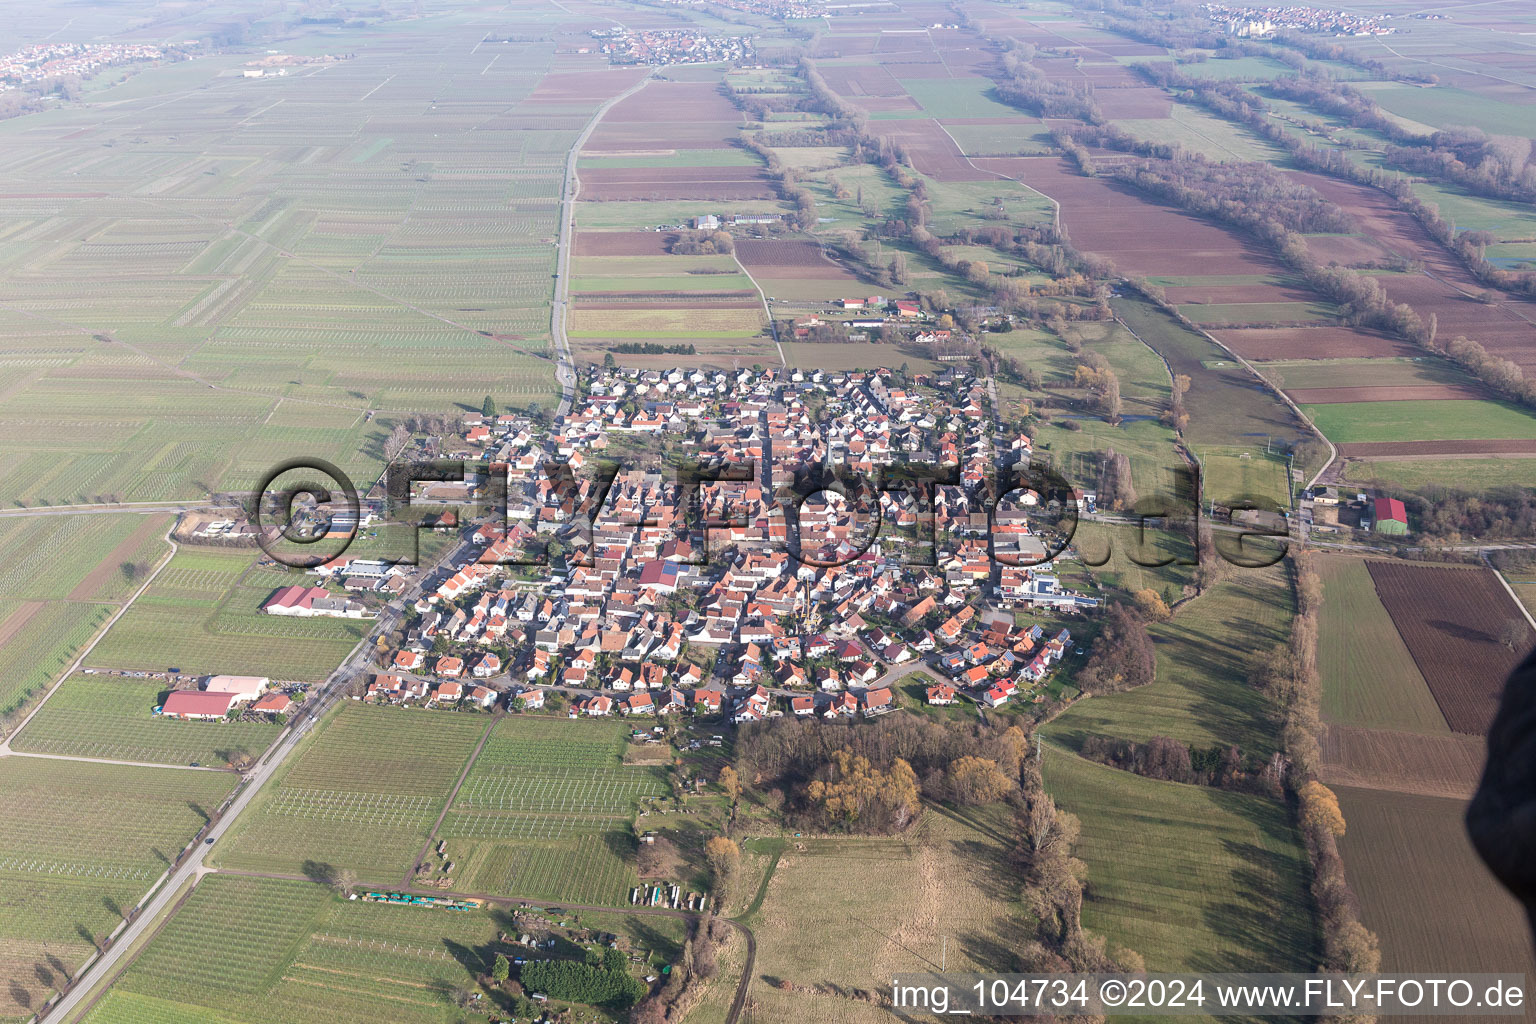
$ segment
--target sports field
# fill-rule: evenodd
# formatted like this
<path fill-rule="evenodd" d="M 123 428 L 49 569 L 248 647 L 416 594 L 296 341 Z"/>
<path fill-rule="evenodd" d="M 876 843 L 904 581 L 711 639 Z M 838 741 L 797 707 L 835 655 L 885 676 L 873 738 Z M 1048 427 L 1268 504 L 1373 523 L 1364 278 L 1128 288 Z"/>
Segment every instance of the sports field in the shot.
<path fill-rule="evenodd" d="M 216 766 L 259 756 L 276 738 L 282 726 L 262 723 L 177 721 L 150 714 L 169 692 L 163 683 L 116 678 L 78 675 L 65 681 L 23 731 L 12 740 L 13 749 L 27 752 L 171 764 L 194 762 Z"/>
<path fill-rule="evenodd" d="M 234 787 L 234 774 L 102 765 L 11 756 L 0 761 L 0 889 L 4 894 L 5 913 L 0 915 L 0 974 L 11 983 L 0 991 L 0 1018 L 22 1016 L 39 1006 L 54 985 L 72 972 L 133 908 Z"/>
<path fill-rule="evenodd" d="M 1157 781 L 1089 762 L 1053 744 L 1045 750 L 1042 769 L 1046 786 L 1061 808 L 1078 816 L 1083 830 L 1074 854 L 1088 865 L 1088 888 L 1083 907 L 1083 926 L 1143 955 L 1151 971 L 1295 971 L 1311 969 L 1316 954 L 1304 854 L 1283 802 L 1195 786 Z"/>
<path fill-rule="evenodd" d="M 268 616 L 259 608 L 280 586 L 313 584 L 315 578 L 278 568 L 255 567 L 255 553 L 241 550 L 182 548 L 145 593 L 109 631 L 88 660 L 93 667 L 162 671 L 174 666 L 190 674 L 217 673 L 263 675 L 282 680 L 317 681 L 325 678 L 368 631 L 372 620 L 309 619 Z"/>

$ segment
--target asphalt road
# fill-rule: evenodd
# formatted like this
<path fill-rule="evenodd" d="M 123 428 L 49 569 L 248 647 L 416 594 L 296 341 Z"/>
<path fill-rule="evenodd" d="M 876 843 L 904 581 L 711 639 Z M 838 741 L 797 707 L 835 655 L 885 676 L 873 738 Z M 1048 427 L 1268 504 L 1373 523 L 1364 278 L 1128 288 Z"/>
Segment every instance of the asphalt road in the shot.
<path fill-rule="evenodd" d="M 652 71 L 627 90 L 603 103 L 594 114 L 570 149 L 566 163 L 557 247 L 556 286 L 551 305 L 551 333 L 557 356 L 557 381 L 562 389 L 562 398 L 557 411 L 560 416 L 568 415 L 575 397 L 576 373 L 566 330 L 569 305 L 569 260 L 573 234 L 574 209 L 580 185 L 577 169 L 580 153 L 598 124 L 612 107 L 637 92 L 649 81 Z"/>
<path fill-rule="evenodd" d="M 203 835 L 203 840 L 222 838 L 324 713 L 345 698 L 345 685 L 367 668 L 378 636 L 392 629 L 399 616 L 399 608 L 416 600 L 423 584 L 443 562 L 462 560 L 473 546 L 463 542 L 437 563 L 424 569 L 410 589 L 386 609 L 368 635 L 362 639 L 322 685 L 313 704 L 305 704 L 296 720 L 246 774 L 231 803 Z M 201 840 L 172 867 L 162 885 L 89 970 L 54 1005 L 38 1015 L 38 1024 L 63 1024 L 78 1010 L 96 979 L 114 974 L 135 942 L 170 908 L 183 879 L 207 873 L 203 864 L 213 844 Z"/>

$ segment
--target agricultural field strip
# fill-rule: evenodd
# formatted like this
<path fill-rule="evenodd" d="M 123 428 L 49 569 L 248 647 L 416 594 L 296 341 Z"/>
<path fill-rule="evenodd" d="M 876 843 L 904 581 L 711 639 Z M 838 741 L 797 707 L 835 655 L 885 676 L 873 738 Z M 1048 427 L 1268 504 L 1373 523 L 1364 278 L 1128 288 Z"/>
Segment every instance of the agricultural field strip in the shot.
<path fill-rule="evenodd" d="M 147 881 L 157 877 L 160 871 L 152 869 L 97 863 L 65 862 L 22 856 L 13 856 L 0 860 L 0 871 L 28 874 L 58 875 L 82 878 L 114 878 L 141 881 Z"/>
<path fill-rule="evenodd" d="M 382 826 L 407 826 L 429 822 L 441 803 L 438 798 L 394 794 L 304 789 L 284 786 L 279 792 L 277 798 L 269 808 L 269 813 L 288 816 L 321 818 L 333 821 L 363 823 Z"/>
<path fill-rule="evenodd" d="M 458 800 L 462 808 L 567 812 L 621 812 L 633 806 L 635 799 L 660 792 L 661 788 L 654 774 L 644 769 L 613 769 L 594 776 L 591 769 L 569 768 L 563 771 L 539 770 L 531 774 L 519 768 L 512 778 L 500 771 L 493 776 L 472 776 Z"/>

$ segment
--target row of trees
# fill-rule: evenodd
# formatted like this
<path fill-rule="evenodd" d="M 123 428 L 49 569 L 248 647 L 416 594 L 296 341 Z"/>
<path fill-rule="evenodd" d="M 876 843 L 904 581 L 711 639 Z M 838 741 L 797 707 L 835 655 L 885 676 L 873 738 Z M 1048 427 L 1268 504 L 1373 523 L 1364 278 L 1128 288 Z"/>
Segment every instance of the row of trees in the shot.
<path fill-rule="evenodd" d="M 1282 797 L 1286 760 L 1278 751 L 1267 760 L 1243 754 L 1238 746 L 1219 744 L 1202 749 L 1164 736 L 1155 736 L 1143 743 L 1094 735 L 1084 740 L 1080 753 L 1084 757 L 1116 768 L 1159 780 L 1209 786 L 1276 797 Z"/>
<path fill-rule="evenodd" d="M 1383 189 L 1420 222 L 1431 238 L 1448 248 L 1485 284 L 1536 293 L 1536 275 L 1505 271 L 1487 262 L 1483 251 L 1493 238 L 1487 232 L 1456 232 L 1454 225 L 1440 217 L 1438 210 L 1418 198 L 1405 179 L 1359 166 L 1342 154 L 1299 142 L 1265 115 L 1262 102 L 1234 85 L 1171 77 L 1179 74 L 1165 70 L 1147 72 L 1156 80 L 1175 81 L 1213 111 L 1243 122 L 1288 149 L 1298 161 L 1328 173 Z M 1320 266 L 1311 258 L 1303 239 L 1259 230 L 1279 246 L 1281 257 L 1302 273 L 1314 287 L 1343 306 L 1350 322 L 1382 329 L 1454 361 L 1507 398 L 1536 407 L 1536 381 L 1527 381 L 1521 368 L 1512 361 L 1491 355 L 1481 344 L 1459 335 L 1446 344 L 1439 339 L 1436 315 L 1421 318 L 1408 304 L 1392 302 L 1376 280 L 1345 268 Z M 1295 87 L 1298 99 L 1312 96 L 1306 86 L 1315 80 L 1281 79 L 1274 87 L 1284 91 Z"/>
<path fill-rule="evenodd" d="M 1283 751 L 1288 760 L 1287 781 L 1295 796 L 1297 817 L 1312 868 L 1312 889 L 1323 934 L 1325 968 L 1350 973 L 1370 973 L 1379 968 L 1380 956 L 1376 937 L 1360 923 L 1356 901 L 1348 885 L 1335 840 L 1345 832 L 1345 822 L 1334 794 L 1314 776 L 1320 760 L 1320 678 L 1317 666 L 1318 623 L 1323 601 L 1323 588 L 1311 554 L 1292 552 L 1289 562 L 1297 608 L 1289 640 L 1254 659 L 1249 681 L 1269 697 L 1281 724 Z"/>

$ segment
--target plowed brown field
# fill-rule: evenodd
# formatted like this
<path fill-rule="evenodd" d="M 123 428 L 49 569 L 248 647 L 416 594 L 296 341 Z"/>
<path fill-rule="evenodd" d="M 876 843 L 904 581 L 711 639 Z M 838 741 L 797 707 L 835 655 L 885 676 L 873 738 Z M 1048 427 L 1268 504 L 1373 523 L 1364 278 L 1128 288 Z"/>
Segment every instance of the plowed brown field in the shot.
<path fill-rule="evenodd" d="M 1529 637 L 1517 652 L 1498 642 L 1506 622 L 1525 623 L 1524 615 L 1489 569 L 1442 567 L 1372 560 L 1367 565 L 1381 602 L 1391 616 L 1452 731 L 1485 736 L 1496 710 L 1506 677 L 1530 647 Z"/>

